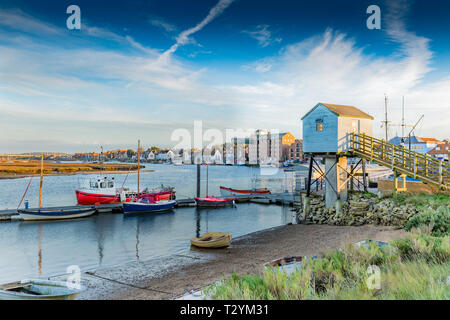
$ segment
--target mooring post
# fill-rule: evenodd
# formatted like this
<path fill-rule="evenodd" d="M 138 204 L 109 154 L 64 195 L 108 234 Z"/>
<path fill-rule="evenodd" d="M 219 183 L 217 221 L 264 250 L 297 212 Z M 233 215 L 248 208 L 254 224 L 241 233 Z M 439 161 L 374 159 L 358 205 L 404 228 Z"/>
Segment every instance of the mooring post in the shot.
<path fill-rule="evenodd" d="M 307 191 L 306 194 L 303 204 L 303 215 L 302 220 L 305 221 L 306 221 L 307 216 L 309 215 L 310 207 L 310 203 L 311 183 L 313 166 L 313 156 L 311 153 L 310 157 L 310 161 L 308 174 L 308 178 L 306 188 Z"/>
<path fill-rule="evenodd" d="M 361 165 L 362 164 L 363 183 L 363 187 L 365 193 L 366 192 L 368 191 L 368 187 L 366 173 L 366 161 L 363 157 L 361 160 L 362 161 Z"/>
<path fill-rule="evenodd" d="M 201 169 L 200 164 L 197 164 L 197 198 L 201 197 L 200 196 L 201 189 L 200 188 L 200 176 L 201 178 L 200 169 Z"/>

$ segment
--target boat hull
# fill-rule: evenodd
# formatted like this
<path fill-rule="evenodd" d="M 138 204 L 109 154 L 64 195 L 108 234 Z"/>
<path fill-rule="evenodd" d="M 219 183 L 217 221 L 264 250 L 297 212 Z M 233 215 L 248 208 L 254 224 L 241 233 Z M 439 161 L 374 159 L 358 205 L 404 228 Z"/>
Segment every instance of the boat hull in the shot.
<path fill-rule="evenodd" d="M 222 186 L 220 188 L 221 195 L 225 197 L 229 196 L 233 196 L 244 195 L 242 196 L 249 195 L 261 195 L 270 194 L 270 190 L 266 189 L 245 190 L 234 189 L 232 188 L 227 188 Z"/>
<path fill-rule="evenodd" d="M 216 208 L 233 206 L 235 203 L 236 198 L 232 198 L 222 199 L 209 197 L 207 198 L 195 198 L 196 203 L 198 208 L 199 207 L 203 207 L 207 208 L 209 207 Z"/>
<path fill-rule="evenodd" d="M 116 203 L 120 202 L 120 196 L 118 195 L 113 195 L 89 193 L 77 190 L 76 191 L 76 195 L 78 204 L 81 205 L 85 205 L 106 204 Z"/>
<path fill-rule="evenodd" d="M 214 232 L 208 232 L 204 234 L 203 234 L 201 238 L 191 238 L 191 245 L 198 247 L 205 248 L 222 248 L 227 247 L 231 244 L 232 238 L 232 234 L 230 233 Z M 212 239 L 205 241 L 201 239 L 208 239 L 206 238 L 210 238 Z"/>
<path fill-rule="evenodd" d="M 76 289 L 68 288 L 66 282 L 43 280 L 27 280 L 25 281 L 1 285 L 0 286 L 0 300 L 72 300 L 85 288 Z M 26 289 L 26 292 L 21 292 L 16 290 L 22 288 Z"/>
<path fill-rule="evenodd" d="M 162 202 L 154 203 L 123 203 L 123 210 L 125 214 L 130 213 L 145 213 L 158 212 L 167 211 L 173 209 L 176 204 L 176 201 L 160 201 Z"/>
<path fill-rule="evenodd" d="M 25 221 L 35 221 L 54 220 L 58 220 L 73 219 L 85 217 L 89 216 L 95 213 L 96 209 L 94 208 L 89 208 L 85 209 L 75 209 L 53 210 L 39 210 L 41 209 L 33 210 L 18 210 L 20 217 Z"/>

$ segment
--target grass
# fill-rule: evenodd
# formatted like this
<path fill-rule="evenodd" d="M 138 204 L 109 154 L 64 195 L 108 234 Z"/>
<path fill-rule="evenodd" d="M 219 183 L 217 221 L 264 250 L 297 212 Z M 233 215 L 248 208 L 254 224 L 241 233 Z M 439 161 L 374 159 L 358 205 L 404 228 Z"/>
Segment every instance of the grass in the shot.
<path fill-rule="evenodd" d="M 385 300 L 424 299 L 450 299 L 450 286 L 447 282 L 450 272 L 450 237 L 435 237 L 427 234 L 427 230 L 413 231 L 404 239 L 392 241 L 389 246 L 379 246 L 375 243 L 371 243 L 367 248 L 359 247 L 351 244 L 342 249 L 331 251 L 316 259 L 307 259 L 303 264 L 301 269 L 289 275 L 276 270 L 266 269 L 260 274 L 239 276 L 235 274 L 229 279 L 208 288 L 207 293 L 215 299 L 250 300 L 248 299 L 264 300 L 317 299 L 321 300 L 334 299 L 381 299 Z M 368 269 L 371 265 L 374 271 L 379 267 L 379 288 L 371 286 L 371 279 L 377 276 Z"/>
<path fill-rule="evenodd" d="M 44 174 L 55 173 L 65 173 L 84 172 L 105 170 L 106 171 L 125 171 L 130 170 L 136 170 L 138 165 L 118 164 L 105 164 L 104 166 L 100 164 L 80 163 L 59 163 L 51 161 L 44 161 Z M 34 160 L 27 161 L 8 161 L 0 162 L 0 174 L 10 175 L 31 174 L 36 174 L 40 173 L 40 161 Z"/>

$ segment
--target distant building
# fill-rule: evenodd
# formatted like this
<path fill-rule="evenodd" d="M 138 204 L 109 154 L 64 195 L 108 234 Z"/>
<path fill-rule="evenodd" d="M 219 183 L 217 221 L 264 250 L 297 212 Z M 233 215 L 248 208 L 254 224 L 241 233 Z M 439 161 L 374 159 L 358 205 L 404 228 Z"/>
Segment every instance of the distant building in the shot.
<path fill-rule="evenodd" d="M 300 139 L 296 139 L 294 143 L 287 147 L 287 158 L 286 160 L 298 162 L 300 161 L 304 161 L 303 151 L 302 144 L 302 140 Z"/>
<path fill-rule="evenodd" d="M 403 139 L 400 137 L 395 137 L 389 140 L 389 143 L 396 145 L 403 146 L 408 149 L 410 145 L 411 150 L 419 153 L 424 154 L 428 153 L 435 148 L 438 144 L 442 143 L 440 141 L 434 138 L 428 138 L 413 136 L 411 136 L 411 143 L 408 137 Z"/>
<path fill-rule="evenodd" d="M 428 154 L 438 159 L 449 161 L 450 145 L 450 141 L 448 140 L 444 140 L 443 142 L 439 144 L 434 148 L 428 152 Z"/>
<path fill-rule="evenodd" d="M 163 150 L 165 151 L 160 151 L 157 155 L 156 153 L 155 159 L 161 161 L 170 161 L 174 158 L 174 154 L 170 149 L 169 151 Z"/>

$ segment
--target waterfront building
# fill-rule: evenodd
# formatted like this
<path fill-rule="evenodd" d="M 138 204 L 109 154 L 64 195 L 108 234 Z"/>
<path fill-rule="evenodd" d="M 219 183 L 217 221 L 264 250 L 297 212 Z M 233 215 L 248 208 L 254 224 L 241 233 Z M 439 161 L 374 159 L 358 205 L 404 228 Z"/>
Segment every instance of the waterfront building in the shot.
<path fill-rule="evenodd" d="M 303 152 L 308 153 L 334 153 L 347 151 L 349 146 L 349 138 L 347 134 L 352 132 L 360 134 L 364 133 L 372 137 L 372 125 L 373 117 L 353 106 L 338 105 L 323 103 L 319 103 L 302 117 L 303 125 Z"/>
<path fill-rule="evenodd" d="M 287 151 L 286 160 L 294 162 L 299 162 L 304 161 L 303 151 L 302 144 L 302 140 L 300 139 L 295 139 L 294 143 L 290 145 L 287 147 Z"/>

